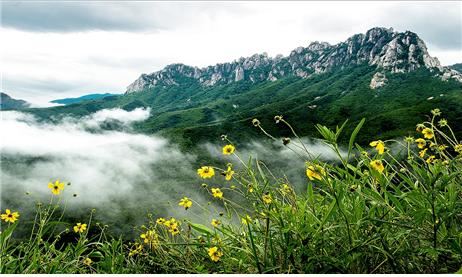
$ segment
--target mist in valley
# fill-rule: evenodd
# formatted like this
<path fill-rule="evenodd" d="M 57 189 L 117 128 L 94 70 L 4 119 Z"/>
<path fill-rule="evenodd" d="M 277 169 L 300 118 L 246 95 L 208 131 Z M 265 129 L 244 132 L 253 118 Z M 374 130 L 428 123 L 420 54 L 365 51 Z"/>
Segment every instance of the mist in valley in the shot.
<path fill-rule="evenodd" d="M 196 222 L 207 223 L 220 212 L 224 210 L 219 200 L 214 199 L 201 187 L 202 183 L 227 189 L 231 185 L 219 174 L 210 180 L 201 180 L 196 173 L 197 168 L 202 165 L 198 161 L 210 156 L 210 165 L 225 168 L 227 163 L 232 163 L 237 173 L 240 168 L 240 162 L 235 156 L 223 156 L 221 152 L 222 145 L 211 143 L 202 143 L 197 146 L 204 154 L 200 160 L 195 151 L 186 153 L 167 139 L 159 136 L 135 133 L 131 128 L 132 124 L 145 120 L 150 116 L 150 109 L 138 108 L 132 111 L 118 109 L 102 110 L 88 116 L 78 118 L 66 117 L 52 123 L 37 120 L 33 115 L 16 111 L 1 112 L 0 128 L 2 135 L 0 143 L 1 162 L 1 207 L 20 211 L 23 220 L 32 220 L 36 203 L 49 203 L 52 194 L 46 185 L 58 179 L 69 184 L 59 196 L 67 218 L 83 220 L 87 219 L 92 209 L 96 210 L 94 215 L 96 220 L 109 225 L 111 231 L 129 233 L 134 226 L 145 223 L 147 214 L 151 214 L 155 217 L 171 217 L 188 218 Z M 272 143 L 262 140 L 236 145 L 238 154 L 245 163 L 252 157 L 264 162 L 278 180 L 273 180 L 274 186 L 287 181 L 300 190 L 306 189 L 305 165 L 299 149 L 292 151 L 278 142 Z M 315 156 L 323 160 L 336 160 L 335 154 L 325 145 L 312 139 L 302 139 L 310 152 Z M 187 211 L 178 205 L 178 201 L 185 195 L 197 203 Z"/>

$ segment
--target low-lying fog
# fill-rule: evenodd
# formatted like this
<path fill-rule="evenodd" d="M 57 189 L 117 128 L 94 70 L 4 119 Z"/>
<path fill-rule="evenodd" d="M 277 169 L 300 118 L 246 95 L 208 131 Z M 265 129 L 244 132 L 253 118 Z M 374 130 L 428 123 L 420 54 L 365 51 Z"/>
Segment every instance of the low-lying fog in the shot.
<path fill-rule="evenodd" d="M 203 181 L 195 174 L 198 165 L 196 155 L 184 152 L 164 138 L 153 135 L 138 134 L 132 131 L 131 124 L 148 119 L 151 110 L 139 108 L 129 112 L 119 109 L 103 110 L 79 119 L 65 118 L 56 123 L 41 122 L 29 114 L 11 111 L 1 113 L 0 127 L 1 179 L 1 209 L 9 208 L 20 211 L 26 219 L 37 201 L 48 203 L 51 193 L 46 184 L 57 179 L 71 183 L 60 196 L 65 204 L 68 215 L 73 217 L 86 216 L 92 208 L 96 208 L 97 219 L 110 224 L 114 231 L 128 231 L 133 225 L 142 223 L 148 213 L 158 216 L 171 216 L 186 217 L 206 222 L 221 208 L 200 188 Z M 278 148 L 254 141 L 243 145 L 236 145 L 243 159 L 247 160 L 250 155 L 275 166 L 272 170 L 281 177 L 285 174 L 295 186 L 302 187 L 306 185 L 303 160 L 286 148 Z M 197 146 L 213 157 L 221 157 L 220 167 L 224 168 L 227 162 L 231 162 L 237 166 L 238 160 L 232 157 L 222 157 L 220 145 L 206 143 Z M 207 207 L 207 202 L 213 201 L 209 208 L 214 211 L 207 216 L 196 204 L 186 212 L 178 204 L 178 199 L 187 196 Z M 334 154 L 324 145 L 318 142 L 305 140 L 311 152 L 327 160 L 334 159 Z M 207 184 L 212 185 L 225 184 L 219 174 Z M 113 126 L 118 126 L 115 131 L 101 128 L 109 123 Z"/>

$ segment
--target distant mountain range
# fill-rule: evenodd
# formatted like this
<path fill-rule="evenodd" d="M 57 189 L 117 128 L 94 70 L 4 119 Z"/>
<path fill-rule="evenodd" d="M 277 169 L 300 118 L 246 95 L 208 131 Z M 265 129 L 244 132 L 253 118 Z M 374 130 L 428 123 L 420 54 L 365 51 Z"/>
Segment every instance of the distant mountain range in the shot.
<path fill-rule="evenodd" d="M 194 145 L 203 140 L 218 139 L 221 134 L 228 134 L 237 140 L 245 140 L 261 136 L 251 123 L 252 118 L 258 118 L 270 131 L 282 136 L 290 136 L 289 132 L 272 121 L 273 115 L 282 115 L 295 125 L 301 136 L 316 136 L 315 123 L 321 123 L 332 127 L 349 118 L 351 127 L 365 116 L 367 122 L 358 139 L 365 142 L 371 138 L 384 139 L 412 134 L 415 124 L 425 119 L 431 109 L 440 108 L 457 134 L 462 132 L 462 108 L 462 75 L 458 70 L 459 66 L 447 67 L 441 66 L 437 58 L 430 56 L 424 42 L 413 31 L 398 32 L 385 28 L 374 28 L 363 34 L 357 34 L 340 43 L 333 45 L 323 42 L 314 42 L 305 47 L 298 47 L 287 56 L 269 57 L 265 54 L 256 54 L 247 58 L 240 58 L 232 62 L 201 68 L 178 64 L 169 65 L 159 71 L 149 74 L 143 74 L 128 87 L 125 94 L 67 106 L 30 110 L 39 116 L 46 118 L 67 114 L 81 116 L 101 109 L 118 107 L 129 110 L 139 107 L 151 107 L 151 118 L 135 126 L 139 132 L 160 133 L 186 146 Z"/>
<path fill-rule="evenodd" d="M 160 86 L 164 87 L 176 86 L 185 81 L 195 82 L 205 87 L 227 84 L 244 80 L 248 80 L 252 83 L 258 83 L 264 81 L 274 81 L 289 76 L 297 76 L 303 78 L 307 78 L 314 75 L 361 64 L 367 64 L 385 72 L 396 73 L 411 72 L 423 67 L 434 71 L 444 80 L 452 78 L 462 82 L 462 75 L 448 67 L 441 66 L 437 58 L 430 57 L 425 44 L 415 33 L 408 31 L 403 33 L 395 32 L 391 29 L 381 28 L 372 28 L 364 34 L 357 34 L 338 44 L 332 45 L 326 42 L 313 42 L 307 47 L 299 47 L 292 51 L 289 56 L 285 57 L 281 55 L 272 58 L 265 54 L 256 54 L 247 58 L 241 58 L 230 63 L 219 64 L 202 68 L 194 67 L 182 64 L 172 64 L 159 71 L 149 74 L 143 74 L 127 87 L 127 93 L 135 92 Z"/>
<path fill-rule="evenodd" d="M 450 68 L 459 72 L 462 73 L 462 63 L 457 63 L 448 67 L 450 67 Z"/>
<path fill-rule="evenodd" d="M 18 110 L 25 109 L 30 107 L 29 103 L 23 100 L 17 99 L 15 99 L 6 94 L 2 92 L 0 92 L 0 110 Z"/>
<path fill-rule="evenodd" d="M 90 94 L 75 98 L 68 98 L 53 100 L 49 102 L 53 103 L 62 104 L 66 105 L 80 103 L 84 101 L 92 100 L 96 100 L 105 98 L 105 97 L 118 95 L 119 94 L 105 93 L 103 94 Z"/>

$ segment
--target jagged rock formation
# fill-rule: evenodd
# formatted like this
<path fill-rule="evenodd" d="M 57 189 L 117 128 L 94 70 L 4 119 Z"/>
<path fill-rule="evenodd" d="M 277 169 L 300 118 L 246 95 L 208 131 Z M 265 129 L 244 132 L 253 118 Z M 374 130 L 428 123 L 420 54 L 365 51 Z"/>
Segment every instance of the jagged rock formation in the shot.
<path fill-rule="evenodd" d="M 376 72 L 371 80 L 370 84 L 370 88 L 372 89 L 375 89 L 384 86 L 388 80 L 385 75 L 385 74 L 378 72 L 377 73 Z"/>
<path fill-rule="evenodd" d="M 203 68 L 193 67 L 182 64 L 172 64 L 159 71 L 149 74 L 143 74 L 127 88 L 127 94 L 152 87 L 178 85 L 186 80 L 197 82 L 203 86 L 211 86 L 247 80 L 255 83 L 269 80 L 274 81 L 285 76 L 297 76 L 302 78 L 336 69 L 341 69 L 354 65 L 367 64 L 375 67 L 379 70 L 393 73 L 408 72 L 424 67 L 436 72 L 438 76 L 444 80 L 454 79 L 462 82 L 462 74 L 454 70 L 441 66 L 437 58 L 430 57 L 425 44 L 415 33 L 409 31 L 403 32 L 395 32 L 391 29 L 381 28 L 374 28 L 369 30 L 364 34 L 357 34 L 338 44 L 332 45 L 326 42 L 313 42 L 307 47 L 299 47 L 294 50 L 286 57 L 279 55 L 273 58 L 264 53 L 245 58 L 241 58 L 230 63 L 219 64 Z"/>

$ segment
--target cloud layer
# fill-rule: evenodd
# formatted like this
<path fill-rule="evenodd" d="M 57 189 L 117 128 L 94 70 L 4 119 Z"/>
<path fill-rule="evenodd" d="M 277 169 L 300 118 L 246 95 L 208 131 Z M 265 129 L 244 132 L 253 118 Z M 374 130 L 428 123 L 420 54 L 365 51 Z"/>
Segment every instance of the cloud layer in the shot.
<path fill-rule="evenodd" d="M 213 3 L 161 2 L 138 1 L 134 2 L 109 1 L 47 2 L 16 1 L 14 2 L 2 2 L 2 23 L 4 27 L 9 27 L 28 31 L 39 32 L 76 32 L 100 30 L 109 31 L 115 31 L 154 32 L 172 29 L 183 26 L 202 16 L 218 16 L 222 13 L 244 12 L 247 8 L 243 7 L 236 8 L 237 4 L 223 3 Z"/>
<path fill-rule="evenodd" d="M 241 169 L 237 157 L 221 155 L 221 145 L 206 143 L 197 147 L 206 155 L 199 158 L 192 154 L 185 153 L 162 137 L 134 133 L 131 129 L 131 124 L 147 119 L 150 115 L 149 109 L 139 108 L 129 112 L 120 109 L 102 110 L 88 116 L 77 118 L 66 117 L 55 123 L 40 122 L 32 115 L 13 111 L 1 112 L 0 128 L 2 135 L 0 142 L 1 172 L 1 206 L 21 211 L 25 219 L 31 216 L 36 200 L 46 204 L 52 195 L 46 184 L 58 179 L 72 184 L 66 187 L 61 196 L 67 208 L 66 216 L 84 218 L 93 207 L 97 210 L 96 219 L 111 224 L 111 231 L 130 232 L 132 227 L 143 223 L 148 213 L 158 216 L 188 217 L 196 221 L 208 224 L 223 208 L 200 186 L 205 180 L 211 186 L 229 187 L 229 183 L 219 174 L 211 180 L 200 179 L 196 173 L 196 169 L 203 164 L 199 161 L 207 160 L 206 164 L 225 167 L 230 161 L 237 173 Z M 271 184 L 278 186 L 278 182 L 289 182 L 302 191 L 306 188 L 306 181 L 304 159 L 288 149 L 275 144 L 254 141 L 238 146 L 238 152 L 242 160 L 248 161 L 250 157 L 256 158 L 267 165 L 278 179 Z M 324 160 L 336 160 L 334 153 L 326 146 L 313 140 L 303 139 L 309 151 Z M 196 204 L 187 212 L 178 205 L 178 199 L 187 196 L 206 208 L 206 212 Z M 110 123 L 113 130 L 108 130 L 103 127 Z"/>
<path fill-rule="evenodd" d="M 198 200 L 202 197 L 198 192 L 199 185 L 193 183 L 197 178 L 192 168 L 195 157 L 182 153 L 165 139 L 127 132 L 102 130 L 97 126 L 114 121 L 126 129 L 131 123 L 146 119 L 149 115 L 149 110 L 137 109 L 131 112 L 116 109 L 101 111 L 79 120 L 67 118 L 57 124 L 39 123 L 33 116 L 16 112 L 1 112 L 0 128 L 2 135 L 0 149 L 2 160 L 2 204 L 26 210 L 34 205 L 34 199 L 45 203 L 51 195 L 47 183 L 58 179 L 72 184 L 64 189 L 63 198 L 71 215 L 87 214 L 91 208 L 98 208 L 98 218 L 109 222 L 128 223 L 124 227 L 128 228 L 130 220 L 142 221 L 148 212 L 160 215 L 168 213 L 174 215 L 181 213 L 176 201 L 186 193 Z"/>

